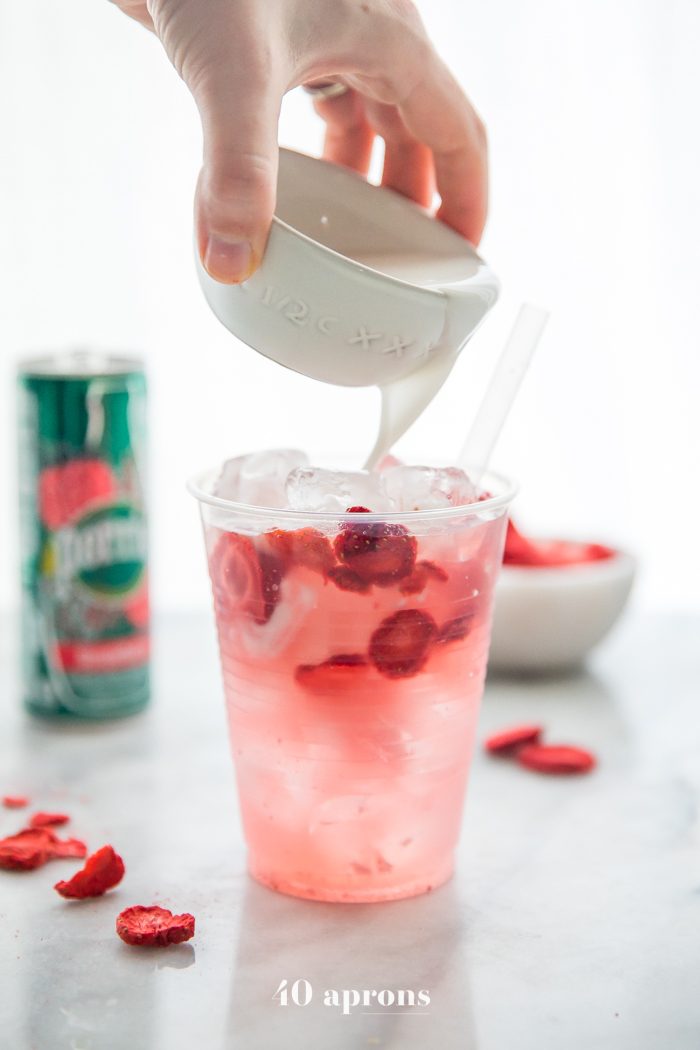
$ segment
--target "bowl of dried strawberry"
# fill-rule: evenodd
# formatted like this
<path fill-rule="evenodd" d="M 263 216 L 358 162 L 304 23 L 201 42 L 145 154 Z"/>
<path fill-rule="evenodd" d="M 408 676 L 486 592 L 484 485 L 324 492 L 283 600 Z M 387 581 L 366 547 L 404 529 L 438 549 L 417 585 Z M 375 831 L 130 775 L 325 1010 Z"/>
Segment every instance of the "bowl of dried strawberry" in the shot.
<path fill-rule="evenodd" d="M 634 582 L 637 561 L 629 553 L 602 544 L 558 539 L 534 540 L 526 537 L 509 521 L 503 563 L 496 590 L 489 664 L 490 669 L 512 673 L 547 673 L 567 670 L 579 666 L 593 649 L 605 638 L 623 613 Z"/>

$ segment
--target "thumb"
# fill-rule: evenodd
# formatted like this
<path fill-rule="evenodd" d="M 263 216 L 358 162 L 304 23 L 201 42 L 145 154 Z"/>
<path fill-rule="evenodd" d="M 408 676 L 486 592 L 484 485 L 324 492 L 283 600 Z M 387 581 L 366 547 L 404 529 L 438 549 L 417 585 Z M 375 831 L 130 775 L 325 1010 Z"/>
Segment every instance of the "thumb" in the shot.
<path fill-rule="evenodd" d="M 242 54 L 236 46 L 237 53 L 207 59 L 205 72 L 190 85 L 201 116 L 203 131 L 203 165 L 197 188 L 195 208 L 198 245 L 203 265 L 214 279 L 227 283 L 239 283 L 251 275 L 262 259 L 275 205 L 278 159 L 278 120 L 283 89 L 277 89 L 277 78 L 267 62 Z"/>

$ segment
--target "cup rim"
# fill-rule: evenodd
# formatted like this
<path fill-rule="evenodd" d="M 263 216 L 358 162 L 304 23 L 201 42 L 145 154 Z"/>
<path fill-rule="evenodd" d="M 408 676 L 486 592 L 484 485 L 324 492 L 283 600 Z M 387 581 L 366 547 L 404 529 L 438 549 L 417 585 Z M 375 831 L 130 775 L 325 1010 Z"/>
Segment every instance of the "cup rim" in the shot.
<path fill-rule="evenodd" d="M 518 490 L 517 484 L 502 474 L 490 470 L 484 473 L 481 484 L 488 492 L 492 486 L 489 481 L 503 490 L 494 496 L 470 504 L 413 511 L 340 513 L 328 511 L 311 511 L 257 506 L 219 497 L 207 490 L 206 481 L 211 485 L 221 469 L 220 465 L 216 468 L 198 472 L 186 481 L 187 491 L 199 502 L 223 511 L 259 517 L 277 521 L 281 518 L 299 522 L 377 522 L 386 521 L 402 523 L 420 520 L 442 521 L 504 509 L 511 503 Z"/>

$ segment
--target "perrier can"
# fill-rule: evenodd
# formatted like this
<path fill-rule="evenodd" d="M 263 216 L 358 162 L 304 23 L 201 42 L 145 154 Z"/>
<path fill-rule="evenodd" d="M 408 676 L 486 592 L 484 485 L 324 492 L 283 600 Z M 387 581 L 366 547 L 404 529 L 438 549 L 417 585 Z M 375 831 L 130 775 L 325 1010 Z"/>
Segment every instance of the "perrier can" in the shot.
<path fill-rule="evenodd" d="M 19 373 L 19 457 L 22 596 L 23 675 L 25 703 L 32 712 L 49 716 L 71 716 L 92 719 L 120 717 L 141 709 L 149 698 L 149 619 L 145 485 L 146 382 L 139 360 L 77 352 L 22 363 Z"/>

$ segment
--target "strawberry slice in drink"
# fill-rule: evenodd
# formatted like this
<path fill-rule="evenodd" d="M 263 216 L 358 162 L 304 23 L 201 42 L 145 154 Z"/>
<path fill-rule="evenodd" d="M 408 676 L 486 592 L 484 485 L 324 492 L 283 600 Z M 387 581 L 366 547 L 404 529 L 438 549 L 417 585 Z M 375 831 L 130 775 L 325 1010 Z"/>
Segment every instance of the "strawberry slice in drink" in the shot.
<path fill-rule="evenodd" d="M 284 567 L 281 561 L 275 556 L 262 551 L 258 551 L 258 556 L 262 581 L 262 606 L 258 606 L 252 615 L 257 623 L 267 623 L 273 614 L 281 596 L 281 586 L 284 574 Z"/>
<path fill-rule="evenodd" d="M 215 604 L 219 615 L 224 619 L 240 615 L 246 616 L 261 625 L 269 621 L 279 600 L 283 573 L 282 563 L 275 555 L 257 550 L 250 538 L 233 532 L 226 532 L 221 534 L 212 553 L 210 567 Z"/>
<path fill-rule="evenodd" d="M 475 612 L 468 612 L 450 619 L 440 625 L 437 637 L 436 642 L 440 644 L 446 644 L 452 642 L 464 640 L 469 634 L 472 628 L 475 615 Z"/>
<path fill-rule="evenodd" d="M 361 654 L 338 654 L 319 664 L 298 666 L 295 673 L 295 678 L 299 685 L 312 692 L 326 694 L 356 689 L 361 679 L 365 674 L 369 666 L 367 659 Z"/>
<path fill-rule="evenodd" d="M 366 582 L 382 587 L 390 586 L 412 573 L 416 563 L 417 541 L 403 525 L 378 521 L 354 524 L 349 522 L 343 523 L 334 543 L 335 553 L 341 563 Z M 365 507 L 353 507 L 348 509 L 348 513 L 367 512 Z"/>
<path fill-rule="evenodd" d="M 325 576 L 337 562 L 329 539 L 318 529 L 310 526 L 295 530 L 276 529 L 264 534 L 261 539 L 261 547 L 264 545 L 279 558 L 286 568 L 294 565 L 306 567 Z"/>
<path fill-rule="evenodd" d="M 447 582 L 448 574 L 442 567 L 431 561 L 422 560 L 416 562 L 413 572 L 399 584 L 399 589 L 402 594 L 409 595 L 420 593 L 424 590 L 430 581 Z"/>
<path fill-rule="evenodd" d="M 364 579 L 351 569 L 344 566 L 334 566 L 328 572 L 328 576 L 339 589 L 359 593 L 365 593 L 369 591 L 371 587 L 371 583 Z"/>
<path fill-rule="evenodd" d="M 369 650 L 369 655 L 377 670 L 386 677 L 395 678 L 411 677 L 419 672 L 425 664 L 432 645 L 438 633 L 437 624 L 430 614 L 418 609 L 408 609 L 399 611 L 384 619 L 371 636 Z"/>

